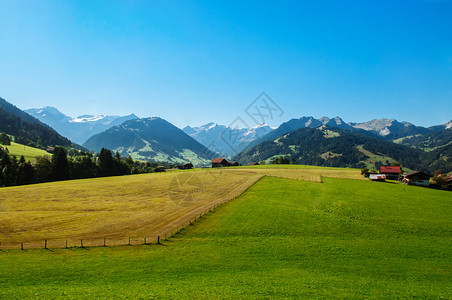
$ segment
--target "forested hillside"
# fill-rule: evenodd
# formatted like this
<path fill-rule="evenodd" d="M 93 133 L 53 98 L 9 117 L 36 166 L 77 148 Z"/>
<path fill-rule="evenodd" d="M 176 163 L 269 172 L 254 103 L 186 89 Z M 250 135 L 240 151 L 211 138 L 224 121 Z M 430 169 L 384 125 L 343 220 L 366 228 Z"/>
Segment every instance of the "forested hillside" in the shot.
<path fill-rule="evenodd" d="M 324 126 L 317 128 L 302 128 L 284 135 L 271 141 L 264 142 L 253 148 L 243 152 L 234 158 L 243 164 L 254 162 L 266 161 L 268 163 L 274 159 L 283 156 L 288 158 L 292 158 L 299 164 L 304 164 L 334 167 L 349 167 L 362 168 L 372 163 L 378 165 L 389 163 L 397 161 L 407 168 L 414 169 L 429 169 L 429 166 L 422 166 L 420 158 L 422 151 L 405 146 L 383 141 L 379 139 L 344 130 L 337 128 Z"/>
<path fill-rule="evenodd" d="M 59 134 L 53 129 L 9 103 L 0 97 L 0 132 L 15 136 L 14 137 L 16 142 L 23 144 L 35 146 L 53 146 L 57 145 L 64 146 L 70 146 L 72 142 Z"/>

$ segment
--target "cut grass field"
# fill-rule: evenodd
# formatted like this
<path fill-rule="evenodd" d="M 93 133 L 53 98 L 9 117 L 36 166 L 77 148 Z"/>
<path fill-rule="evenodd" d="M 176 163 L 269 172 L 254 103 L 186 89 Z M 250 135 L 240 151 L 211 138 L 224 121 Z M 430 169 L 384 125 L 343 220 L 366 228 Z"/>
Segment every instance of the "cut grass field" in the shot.
<path fill-rule="evenodd" d="M 200 172 L 160 173 L 56 182 L 0 189 L 0 237 L 3 247 L 17 247 L 23 242 L 26 248 L 42 247 L 44 240 L 48 241 L 48 247 L 63 247 L 68 240 L 69 246 L 79 244 L 82 238 L 85 245 L 102 245 L 104 238 L 108 239 L 108 244 L 124 244 L 128 238 L 138 239 L 141 243 L 145 237 L 150 241 L 156 239 L 158 235 L 164 236 L 187 224 L 193 219 L 213 207 L 238 196 L 263 175 L 247 171 L 231 172 L 224 177 L 219 169 Z"/>
<path fill-rule="evenodd" d="M 275 167 L 245 168 L 203 169 L 175 172 L 65 181 L 5 188 L 0 189 L 0 239 L 3 247 L 18 248 L 22 242 L 25 248 L 43 247 L 45 239 L 48 247 L 64 247 L 67 239 L 69 246 L 81 244 L 80 240 L 84 240 L 84 245 L 102 245 L 105 237 L 109 245 L 128 243 L 128 237 L 132 238 L 132 242 L 141 242 L 146 238 L 150 241 L 156 239 L 159 235 L 163 237 L 188 224 L 191 220 L 215 206 L 238 196 L 264 175 L 321 182 L 321 176 L 361 178 L 358 170 L 351 169 Z"/>
<path fill-rule="evenodd" d="M 51 156 L 51 154 L 50 154 L 44 150 L 19 144 L 17 143 L 11 142 L 11 145 L 2 145 L 2 147 L 7 148 L 9 152 L 10 155 L 15 155 L 18 159 L 23 155 L 26 161 L 33 161 L 39 156 L 44 156 L 46 155 Z"/>
<path fill-rule="evenodd" d="M 218 299 L 247 298 L 444 298 L 452 298 L 452 217 L 450 193 L 416 187 L 357 180 L 326 178 L 321 183 L 264 177 L 238 198 L 221 206 L 160 245 L 149 245 L 41 250 L 3 250 L 0 255 L 0 298 L 168 298 L 181 299 L 214 298 Z"/>

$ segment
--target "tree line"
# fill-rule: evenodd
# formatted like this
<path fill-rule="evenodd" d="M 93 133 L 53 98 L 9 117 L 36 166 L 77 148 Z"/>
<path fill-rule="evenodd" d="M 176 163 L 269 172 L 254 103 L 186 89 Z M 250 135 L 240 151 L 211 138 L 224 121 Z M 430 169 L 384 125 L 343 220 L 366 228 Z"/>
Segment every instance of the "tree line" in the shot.
<path fill-rule="evenodd" d="M 39 156 L 34 162 L 26 161 L 23 155 L 19 159 L 14 155 L 10 155 L 7 147 L 0 149 L 0 187 L 64 180 L 123 175 L 146 173 L 159 172 L 163 171 L 167 168 L 174 167 L 171 165 L 152 162 L 146 162 L 134 161 L 130 156 L 126 158 L 121 157 L 117 151 L 115 155 L 109 150 L 103 148 L 99 154 L 88 153 L 74 149 L 69 149 L 57 146 L 54 149 L 52 156 Z"/>

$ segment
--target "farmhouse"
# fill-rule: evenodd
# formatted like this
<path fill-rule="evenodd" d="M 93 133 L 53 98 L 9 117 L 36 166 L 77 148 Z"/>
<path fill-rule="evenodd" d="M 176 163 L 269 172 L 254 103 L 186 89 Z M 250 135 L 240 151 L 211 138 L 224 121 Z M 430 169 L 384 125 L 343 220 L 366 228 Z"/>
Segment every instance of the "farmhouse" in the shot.
<path fill-rule="evenodd" d="M 391 179 L 395 180 L 398 179 L 399 175 L 401 172 L 401 167 L 399 166 L 381 166 L 380 169 L 380 174 L 385 174 L 387 179 Z"/>
<path fill-rule="evenodd" d="M 236 161 L 229 161 L 229 166 L 239 166 L 239 163 Z"/>
<path fill-rule="evenodd" d="M 251 162 L 246 165 L 249 166 L 259 165 L 259 163 L 255 162 Z"/>
<path fill-rule="evenodd" d="M 193 168 L 193 164 L 191 163 L 187 163 L 182 165 L 177 166 L 177 168 L 183 170 L 187 169 L 191 169 Z"/>
<path fill-rule="evenodd" d="M 429 186 L 429 182 L 431 175 L 418 171 L 414 171 L 401 175 L 404 177 L 403 182 L 404 184 L 411 185 L 425 186 L 427 187 Z"/>
<path fill-rule="evenodd" d="M 212 160 L 212 168 L 219 167 L 225 167 L 229 166 L 229 162 L 224 158 L 216 158 Z"/>

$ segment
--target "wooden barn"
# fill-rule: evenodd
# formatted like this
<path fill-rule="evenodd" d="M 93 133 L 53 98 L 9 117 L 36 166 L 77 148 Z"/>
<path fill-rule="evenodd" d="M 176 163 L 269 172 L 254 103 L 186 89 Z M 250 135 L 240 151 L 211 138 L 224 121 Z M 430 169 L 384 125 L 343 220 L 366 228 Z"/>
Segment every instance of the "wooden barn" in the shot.
<path fill-rule="evenodd" d="M 246 165 L 249 166 L 259 165 L 259 163 L 255 162 L 251 162 Z"/>
<path fill-rule="evenodd" d="M 401 174 L 401 167 L 399 166 L 381 166 L 380 169 L 380 174 L 385 174 L 387 179 L 397 180 L 399 177 L 400 172 Z"/>
<path fill-rule="evenodd" d="M 229 161 L 229 166 L 239 166 L 239 163 L 236 161 Z"/>
<path fill-rule="evenodd" d="M 414 171 L 401 175 L 404 177 L 403 182 L 404 184 L 411 185 L 424 186 L 428 187 L 430 183 L 430 181 L 431 175 L 425 173 L 420 171 Z"/>
<path fill-rule="evenodd" d="M 216 158 L 212 160 L 212 168 L 219 167 L 225 167 L 229 166 L 229 162 L 224 158 Z"/>
<path fill-rule="evenodd" d="M 193 164 L 191 163 L 187 163 L 182 165 L 177 166 L 177 168 L 183 170 L 187 169 L 191 169 L 193 168 Z"/>

